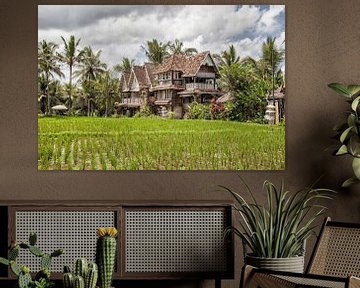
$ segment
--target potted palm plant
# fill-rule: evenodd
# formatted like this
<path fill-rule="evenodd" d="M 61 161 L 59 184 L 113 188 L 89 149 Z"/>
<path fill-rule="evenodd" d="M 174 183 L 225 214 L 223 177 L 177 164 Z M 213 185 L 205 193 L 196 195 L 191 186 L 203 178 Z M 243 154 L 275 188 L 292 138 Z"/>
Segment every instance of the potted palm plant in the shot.
<path fill-rule="evenodd" d="M 252 201 L 246 201 L 241 195 L 226 187 L 220 186 L 233 196 L 235 200 L 233 207 L 240 216 L 239 227 L 229 227 L 226 232 L 231 232 L 240 237 L 245 248 L 244 251 L 245 263 L 253 266 L 272 270 L 296 272 L 302 273 L 304 268 L 304 252 L 305 242 L 314 231 L 316 225 L 316 221 L 324 212 L 326 207 L 318 204 L 318 200 L 327 199 L 331 199 L 331 195 L 334 191 L 326 189 L 305 188 L 293 194 L 285 190 L 282 184 L 279 190 L 270 181 L 265 181 L 264 185 L 267 195 L 267 202 L 265 206 L 259 203 L 250 189 L 245 183 L 246 191 Z"/>

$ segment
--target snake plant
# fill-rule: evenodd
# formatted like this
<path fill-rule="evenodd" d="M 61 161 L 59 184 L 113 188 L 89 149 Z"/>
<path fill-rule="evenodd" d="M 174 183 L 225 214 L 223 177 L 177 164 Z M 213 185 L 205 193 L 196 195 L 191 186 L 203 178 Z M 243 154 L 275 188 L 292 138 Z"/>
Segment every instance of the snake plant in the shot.
<path fill-rule="evenodd" d="M 264 185 L 267 195 L 267 201 L 266 205 L 260 204 L 248 186 L 244 183 L 246 192 L 252 201 L 246 201 L 243 196 L 224 186 L 219 186 L 230 193 L 234 198 L 236 203 L 232 206 L 240 215 L 239 227 L 229 227 L 226 231 L 226 233 L 232 232 L 241 238 L 244 244 L 248 246 L 252 253 L 252 256 L 270 258 L 285 258 L 297 256 L 302 254 L 304 242 L 314 231 L 318 217 L 324 213 L 326 207 L 318 204 L 318 200 L 329 199 L 334 191 L 326 189 L 319 189 L 307 188 L 294 193 L 285 190 L 283 185 L 278 189 L 270 181 L 265 181 Z"/>

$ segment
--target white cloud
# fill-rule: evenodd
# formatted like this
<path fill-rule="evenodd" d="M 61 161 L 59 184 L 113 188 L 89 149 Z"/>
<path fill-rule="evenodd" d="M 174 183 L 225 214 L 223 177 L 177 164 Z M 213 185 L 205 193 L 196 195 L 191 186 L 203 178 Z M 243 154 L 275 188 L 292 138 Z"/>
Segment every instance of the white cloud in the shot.
<path fill-rule="evenodd" d="M 277 19 L 280 14 L 285 11 L 285 6 L 283 5 L 270 5 L 270 9 L 263 13 L 257 25 L 257 32 L 260 33 L 269 33 L 276 32 L 280 27 L 279 22 Z"/>
<path fill-rule="evenodd" d="M 228 48 L 229 44 L 234 44 L 240 57 L 251 56 L 258 59 L 261 52 L 261 45 L 268 35 L 278 37 L 277 42 L 281 43 L 285 36 L 284 29 L 284 5 L 265 6 L 245 5 L 240 6 L 228 5 L 149 5 L 131 6 L 121 5 L 115 6 L 107 5 L 87 6 L 75 5 L 71 6 L 39 5 L 39 28 L 38 35 L 39 41 L 43 39 L 61 44 L 60 36 L 67 38 L 71 35 L 81 39 L 80 46 L 91 45 L 94 50 L 102 50 L 102 59 L 112 66 L 120 62 L 123 57 L 135 58 L 139 64 L 147 59 L 141 45 L 145 45 L 147 40 L 155 38 L 162 42 L 172 41 L 178 39 L 184 42 L 185 47 L 193 47 L 200 51 L 209 50 L 213 53 L 219 53 Z"/>

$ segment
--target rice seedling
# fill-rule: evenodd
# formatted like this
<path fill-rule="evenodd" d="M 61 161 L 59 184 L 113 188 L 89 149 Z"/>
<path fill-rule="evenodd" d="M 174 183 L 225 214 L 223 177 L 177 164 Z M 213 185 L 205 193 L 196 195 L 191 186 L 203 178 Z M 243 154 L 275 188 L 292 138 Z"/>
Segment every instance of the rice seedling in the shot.
<path fill-rule="evenodd" d="M 285 168 L 285 127 L 224 121 L 182 120 L 172 120 L 135 118 L 108 118 L 54 117 L 54 118 L 38 118 L 39 131 L 38 138 L 38 170 L 65 170 L 69 169 L 100 170 L 112 169 L 121 170 L 266 170 L 280 170 Z"/>

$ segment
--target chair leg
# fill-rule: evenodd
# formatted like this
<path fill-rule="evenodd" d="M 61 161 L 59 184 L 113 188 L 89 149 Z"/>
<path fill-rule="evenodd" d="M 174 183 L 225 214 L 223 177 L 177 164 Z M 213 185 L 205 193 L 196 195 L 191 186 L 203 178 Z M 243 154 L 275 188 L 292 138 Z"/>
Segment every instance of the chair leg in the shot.
<path fill-rule="evenodd" d="M 244 265 L 244 268 L 243 266 L 241 276 L 239 288 L 244 288 L 248 287 L 252 275 L 255 268 L 249 265 Z"/>
<path fill-rule="evenodd" d="M 216 278 L 215 281 L 215 288 L 221 288 L 221 279 L 220 278 Z"/>

